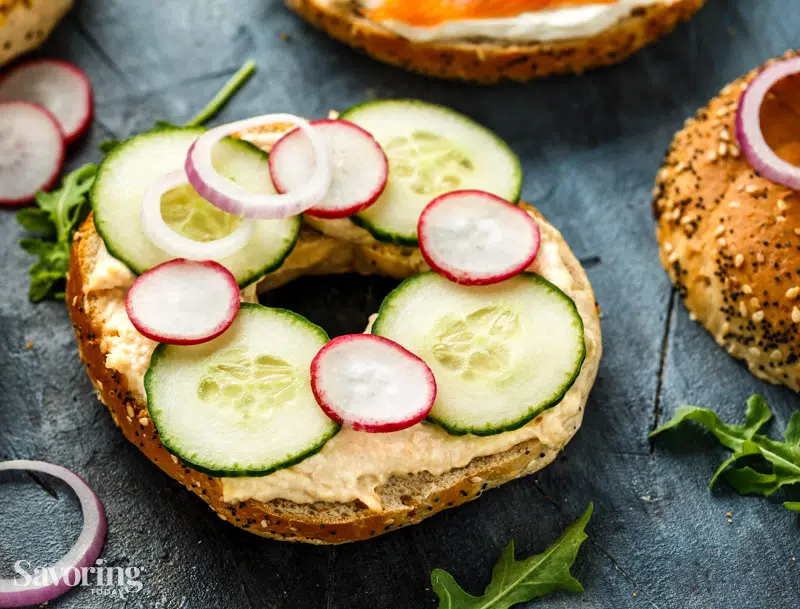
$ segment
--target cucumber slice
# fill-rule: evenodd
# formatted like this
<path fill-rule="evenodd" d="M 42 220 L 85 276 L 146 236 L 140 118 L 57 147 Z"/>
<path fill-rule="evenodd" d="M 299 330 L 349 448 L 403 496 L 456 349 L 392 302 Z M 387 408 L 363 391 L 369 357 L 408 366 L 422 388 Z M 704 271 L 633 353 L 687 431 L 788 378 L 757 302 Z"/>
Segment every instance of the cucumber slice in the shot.
<path fill-rule="evenodd" d="M 196 469 L 217 476 L 262 476 L 300 461 L 320 450 L 325 443 L 339 431 L 340 426 L 325 415 L 316 402 L 310 383 L 310 365 L 316 353 L 329 341 L 325 331 L 294 312 L 243 303 L 235 321 L 223 335 L 204 344 L 192 346 L 158 345 L 144 379 L 149 413 L 164 445 L 169 451 Z"/>
<path fill-rule="evenodd" d="M 577 378 L 585 356 L 583 323 L 574 303 L 566 294 L 537 274 L 525 273 L 501 283 L 487 286 L 461 286 L 429 271 L 406 280 L 388 296 L 381 306 L 372 330 L 374 334 L 392 339 L 420 357 L 431 367 L 437 383 L 438 394 L 428 419 L 454 434 L 490 435 L 518 428 L 558 403 Z"/>
<path fill-rule="evenodd" d="M 379 241 L 412 246 L 417 246 L 417 223 L 422 210 L 434 198 L 449 191 L 465 189 L 479 189 L 516 203 L 520 194 L 522 175 L 519 159 L 502 140 L 489 130 L 451 109 L 415 100 L 393 100 L 364 103 L 347 111 L 340 117 L 365 128 L 383 147 L 389 161 L 389 177 L 384 193 L 373 205 L 350 218 L 357 224 L 365 228 Z"/>
<path fill-rule="evenodd" d="M 139 215 L 142 196 L 150 183 L 169 172 L 182 169 L 190 145 L 204 130 L 193 128 L 166 128 L 143 134 L 130 139 L 113 150 L 100 166 L 91 194 L 95 226 L 110 253 L 139 275 L 173 258 L 152 244 L 142 231 Z M 255 228 L 250 243 L 233 255 L 217 260 L 231 271 L 240 286 L 244 287 L 280 266 L 293 248 L 299 234 L 300 217 L 286 219 L 255 221 Z M 168 192 L 162 199 L 162 214 L 168 225 L 187 237 L 200 241 L 218 239 L 231 233 L 241 220 L 219 210 L 203 199 L 188 184 Z M 220 141 L 214 151 L 214 165 L 220 173 L 255 192 L 275 193 L 270 177 L 266 153 L 248 143 L 232 139 Z"/>

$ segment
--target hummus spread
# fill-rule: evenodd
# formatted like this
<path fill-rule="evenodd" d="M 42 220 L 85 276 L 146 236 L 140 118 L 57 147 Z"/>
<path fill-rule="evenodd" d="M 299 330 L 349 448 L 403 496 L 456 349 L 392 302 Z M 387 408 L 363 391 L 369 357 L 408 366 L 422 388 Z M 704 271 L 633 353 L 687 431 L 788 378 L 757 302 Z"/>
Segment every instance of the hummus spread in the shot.
<path fill-rule="evenodd" d="M 542 242 L 537 260 L 531 268 L 558 286 L 574 300 L 585 324 L 586 362 L 576 382 L 560 403 L 520 429 L 486 437 L 449 435 L 439 427 L 424 422 L 398 432 L 373 434 L 344 429 L 327 443 L 319 453 L 293 466 L 262 477 L 238 478 L 222 478 L 224 501 L 288 499 L 297 503 L 361 501 L 372 510 L 380 511 L 382 506 L 377 489 L 392 476 L 426 471 L 436 475 L 467 465 L 475 458 L 505 451 L 520 443 L 535 439 L 548 449 L 558 450 L 571 438 L 582 417 L 582 407 L 593 382 L 595 361 L 599 354 L 600 336 L 594 313 L 595 302 L 589 286 L 577 281 L 570 271 L 555 229 L 541 222 Z M 106 366 L 124 374 L 129 382 L 130 389 L 142 403 L 146 403 L 143 381 L 155 343 L 140 335 L 131 324 L 125 311 L 125 291 L 134 278 L 124 265 L 110 256 L 101 243 L 95 265 L 85 284 L 85 291 L 93 293 L 101 323 L 101 347 L 106 355 Z M 289 278 L 301 275 L 304 268 L 319 271 L 318 247 L 302 247 L 302 239 L 299 246 L 290 256 L 284 266 L 266 279 L 275 284 L 271 276 L 284 274 Z M 256 301 L 255 287 L 242 291 L 243 300 Z M 342 242 L 336 242 L 339 249 L 347 246 Z"/>

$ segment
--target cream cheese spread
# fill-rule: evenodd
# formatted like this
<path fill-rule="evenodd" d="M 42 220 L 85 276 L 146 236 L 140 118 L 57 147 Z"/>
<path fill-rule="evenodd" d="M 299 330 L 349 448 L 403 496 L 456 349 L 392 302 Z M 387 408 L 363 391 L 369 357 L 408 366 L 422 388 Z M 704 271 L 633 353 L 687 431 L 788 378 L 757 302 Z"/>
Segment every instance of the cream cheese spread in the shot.
<path fill-rule="evenodd" d="M 549 42 L 595 36 L 612 27 L 630 15 L 634 9 L 655 4 L 670 4 L 675 0 L 619 0 L 612 4 L 591 4 L 528 12 L 512 17 L 448 21 L 432 27 L 418 27 L 394 20 L 380 21 L 382 26 L 407 39 L 420 42 L 472 39 L 476 38 L 517 42 Z M 380 5 L 380 0 L 371 0 L 365 4 L 369 9 Z"/>
<path fill-rule="evenodd" d="M 594 374 L 593 366 L 584 365 L 579 378 L 560 403 L 520 429 L 486 437 L 450 435 L 432 424 L 422 423 L 398 432 L 374 434 L 344 429 L 326 444 L 319 453 L 293 466 L 262 477 L 222 478 L 224 501 L 231 502 L 252 499 L 267 501 L 280 498 L 304 504 L 319 501 L 344 502 L 359 500 L 373 510 L 381 511 L 381 502 L 377 489 L 392 476 L 426 471 L 436 475 L 467 465 L 475 458 L 505 451 L 522 442 L 537 439 L 546 449 L 558 450 L 568 441 L 580 423 L 583 404 L 592 385 Z M 101 321 L 101 347 L 106 356 L 106 366 L 127 375 L 130 389 L 143 404 L 146 400 L 143 381 L 155 343 L 140 335 L 131 324 L 125 311 L 125 292 L 134 276 L 106 251 L 101 242 L 95 265 L 86 281 L 85 292 L 93 294 L 95 311 Z M 542 244 L 536 261 L 531 268 L 558 286 L 574 300 L 584 321 L 587 362 L 594 362 L 600 348 L 599 328 L 593 321 L 595 303 L 589 286 L 577 284 L 562 254 L 556 230 L 542 222 Z M 312 267 L 317 255 L 300 248 L 286 261 L 296 273 L 303 268 L 305 258 Z M 255 288 L 243 290 L 243 300 L 256 301 Z"/>

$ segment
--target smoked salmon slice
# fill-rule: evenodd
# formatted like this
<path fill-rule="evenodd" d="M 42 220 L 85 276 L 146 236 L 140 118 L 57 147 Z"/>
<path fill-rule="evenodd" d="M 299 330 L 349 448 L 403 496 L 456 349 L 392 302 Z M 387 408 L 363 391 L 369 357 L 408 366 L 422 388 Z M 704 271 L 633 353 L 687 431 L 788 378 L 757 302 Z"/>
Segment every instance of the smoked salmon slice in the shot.
<path fill-rule="evenodd" d="M 524 13 L 591 4 L 613 4 L 618 0 L 385 0 L 381 5 L 367 12 L 367 17 L 374 21 L 399 21 L 413 26 L 424 27 L 435 26 L 448 21 L 485 19 L 513 17 Z"/>

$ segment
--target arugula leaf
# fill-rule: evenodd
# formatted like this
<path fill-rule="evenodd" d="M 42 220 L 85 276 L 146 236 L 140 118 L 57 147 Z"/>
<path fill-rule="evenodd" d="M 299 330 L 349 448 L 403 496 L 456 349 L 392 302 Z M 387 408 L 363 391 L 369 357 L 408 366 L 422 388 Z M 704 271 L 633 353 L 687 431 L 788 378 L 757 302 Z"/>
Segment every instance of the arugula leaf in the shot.
<path fill-rule="evenodd" d="M 583 592 L 583 587 L 569 572 L 581 545 L 587 538 L 585 529 L 594 508 L 591 502 L 583 515 L 569 526 L 558 540 L 544 552 L 520 561 L 515 561 L 513 539 L 507 546 L 493 570 L 492 579 L 482 596 L 478 597 L 466 593 L 446 571 L 437 568 L 432 572 L 431 579 L 434 591 L 440 599 L 438 609 L 507 609 L 516 604 L 563 589 L 572 592 Z"/>
<path fill-rule="evenodd" d="M 791 511 L 800 512 L 800 502 L 784 502 L 784 507 Z"/>
<path fill-rule="evenodd" d="M 679 408 L 673 418 L 649 435 L 653 437 L 688 420 L 699 422 L 715 435 L 722 444 L 734 453 L 720 465 L 711 480 L 709 487 L 713 485 L 723 472 L 726 479 L 740 494 L 759 494 L 765 496 L 772 495 L 784 486 L 800 483 L 800 413 L 794 412 L 784 433 L 784 442 L 778 441 L 757 433 L 764 424 L 771 419 L 772 413 L 762 396 L 754 395 L 749 399 L 745 425 L 730 425 L 722 422 L 714 412 L 708 409 L 687 406 Z M 765 466 L 771 466 L 771 471 L 759 471 L 748 466 L 732 468 L 738 460 L 746 457 L 761 457 Z M 786 509 L 793 509 L 788 505 L 794 505 L 787 502 Z"/>
<path fill-rule="evenodd" d="M 88 191 L 93 183 L 97 169 L 96 165 L 88 164 L 67 175 L 63 180 L 60 188 L 51 192 L 39 192 L 35 199 L 38 207 L 23 209 L 17 212 L 16 218 L 23 227 L 37 237 L 22 238 L 20 246 L 39 260 L 30 267 L 31 284 L 29 290 L 29 299 L 33 302 L 39 302 L 48 298 L 55 298 L 63 292 L 63 286 L 69 267 L 69 257 L 72 238 L 77 227 L 85 218 L 88 213 Z"/>

